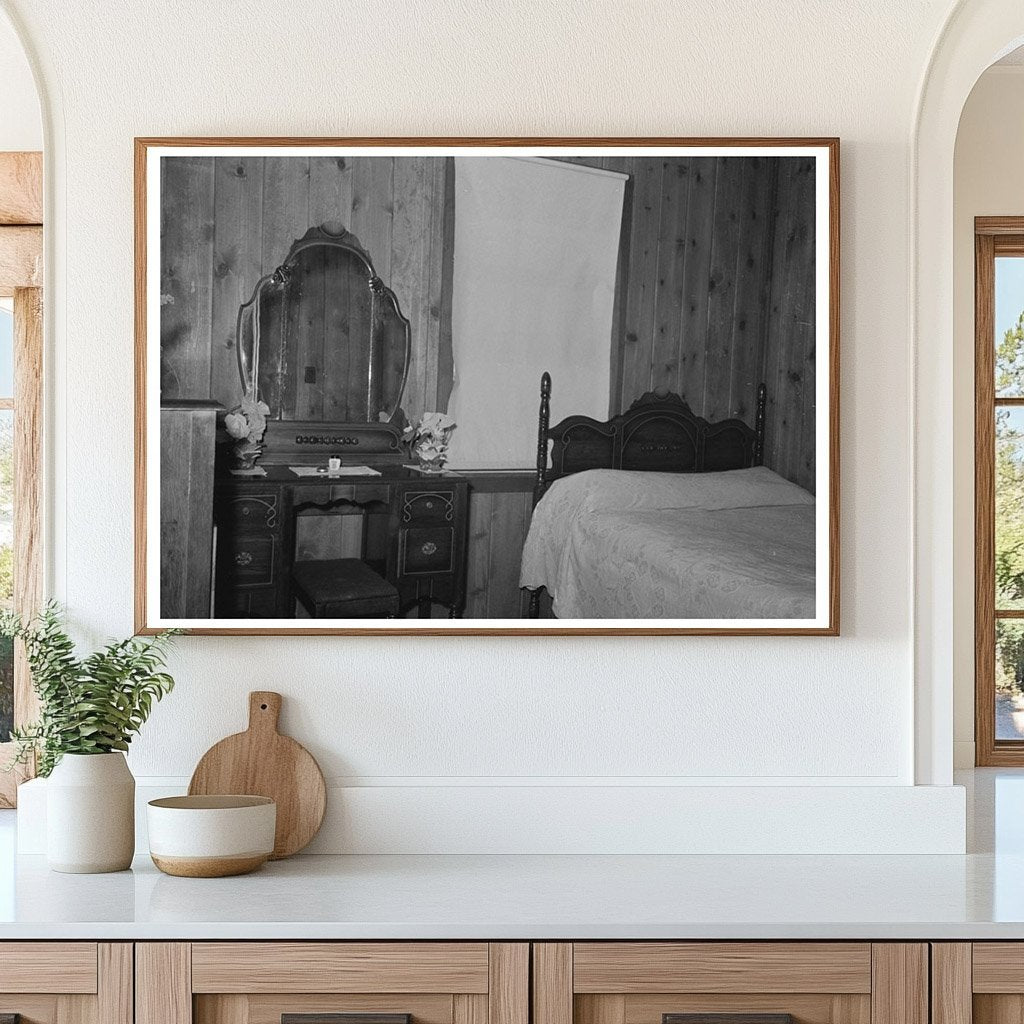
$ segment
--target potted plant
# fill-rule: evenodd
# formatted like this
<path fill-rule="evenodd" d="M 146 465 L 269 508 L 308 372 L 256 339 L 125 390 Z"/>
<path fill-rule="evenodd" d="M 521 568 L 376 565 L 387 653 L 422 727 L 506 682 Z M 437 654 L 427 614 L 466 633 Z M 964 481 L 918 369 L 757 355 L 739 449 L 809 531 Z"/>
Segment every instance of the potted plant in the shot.
<path fill-rule="evenodd" d="M 267 425 L 267 417 L 270 411 L 269 406 L 257 397 L 255 390 L 247 390 L 239 405 L 225 415 L 224 424 L 227 432 L 235 441 L 233 452 L 237 468 L 248 471 L 254 469 L 257 460 L 263 450 L 263 439 Z"/>
<path fill-rule="evenodd" d="M 456 426 L 454 419 L 442 412 L 425 412 L 416 426 L 407 426 L 403 433 L 403 438 L 410 446 L 411 453 L 417 462 L 417 468 L 426 473 L 441 473 L 447 457 L 451 435 Z"/>
<path fill-rule="evenodd" d="M 50 602 L 37 618 L 25 624 L 13 611 L 0 613 L 0 635 L 22 641 L 40 709 L 38 721 L 11 733 L 18 751 L 12 766 L 35 757 L 38 776 L 47 777 L 47 858 L 52 870 L 77 873 L 118 871 L 129 867 L 134 853 L 134 779 L 123 756 L 133 736 L 151 714 L 153 704 L 172 690 L 174 680 L 162 669 L 173 630 L 150 638 L 135 637 L 113 642 L 82 658 L 77 656 L 56 604 Z"/>

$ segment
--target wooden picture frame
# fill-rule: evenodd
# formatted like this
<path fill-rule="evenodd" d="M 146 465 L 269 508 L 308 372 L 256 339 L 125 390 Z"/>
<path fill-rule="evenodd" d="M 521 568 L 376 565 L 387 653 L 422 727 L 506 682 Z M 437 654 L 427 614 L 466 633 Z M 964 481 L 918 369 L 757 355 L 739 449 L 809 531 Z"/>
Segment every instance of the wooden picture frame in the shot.
<path fill-rule="evenodd" d="M 175 624 L 198 634 L 341 635 L 839 635 L 839 140 L 834 138 L 223 138 L 139 138 L 135 140 L 136 520 L 136 630 L 148 634 Z M 426 409 L 442 408 L 453 393 L 452 280 L 469 261 L 451 258 L 464 222 L 455 216 L 454 172 L 425 171 L 413 189 L 398 196 L 395 169 L 404 158 L 453 163 L 477 156 L 530 161 L 623 178 L 611 273 L 605 415 L 569 406 L 553 417 L 541 405 L 571 390 L 571 373 L 551 374 L 546 400 L 540 392 L 542 364 L 531 378 L 532 421 L 515 422 L 516 445 L 524 433 L 533 446 L 541 423 L 539 458 L 499 467 L 464 461 L 452 476 L 407 478 L 396 469 L 409 461 L 397 420 L 365 404 L 360 417 L 325 420 L 281 412 L 293 393 L 308 394 L 328 378 L 325 367 L 304 353 L 277 357 L 279 395 L 261 457 L 264 484 L 233 487 L 225 474 L 225 416 L 235 400 L 202 389 L 166 386 L 168 339 L 203 337 L 197 348 L 222 366 L 237 356 L 242 391 L 246 389 L 245 365 L 266 334 L 243 323 L 242 305 L 260 309 L 287 343 L 302 346 L 295 308 L 263 301 L 272 291 L 307 296 L 301 253 L 304 232 L 329 234 L 360 253 L 370 293 L 393 296 L 392 312 L 368 314 L 371 335 L 383 321 L 411 323 L 412 339 L 432 332 L 434 376 L 425 373 Z M 817 496 L 810 498 L 813 580 L 801 614 L 732 614 L 716 618 L 610 615 L 532 618 L 553 613 L 546 586 L 520 591 L 518 554 L 532 519 L 533 502 L 551 484 L 542 445 L 552 418 L 613 436 L 623 422 L 648 424 L 653 418 L 626 414 L 640 402 L 656 405 L 663 422 L 634 439 L 645 458 L 580 463 L 579 469 L 620 467 L 677 475 L 777 464 L 772 448 L 788 386 L 806 371 L 812 382 L 800 392 L 803 456 L 788 454 L 788 472 Z M 667 332 L 656 320 L 656 290 L 674 318 L 670 338 L 683 338 L 685 235 L 719 256 L 716 265 L 693 264 L 688 281 L 705 291 L 699 316 L 728 303 L 730 338 L 749 328 L 734 299 L 746 267 L 806 261 L 804 300 L 811 303 L 810 354 L 798 371 L 776 356 L 720 354 L 740 382 L 720 405 L 694 400 L 676 362 L 662 372 L 652 348 L 636 370 L 638 308 L 643 304 L 642 345 Z M 194 161 L 176 180 L 181 208 L 204 209 L 214 185 L 227 191 L 262 159 L 275 160 L 273 174 L 288 176 L 288 160 L 330 158 L 338 170 L 357 172 L 369 159 L 391 160 L 391 194 L 374 212 L 357 184 L 347 186 L 340 218 L 294 218 L 270 253 L 266 241 L 243 287 L 232 248 L 221 238 L 220 211 L 192 234 L 171 208 L 166 159 Z M 309 597 L 297 582 L 305 516 L 340 514 L 358 515 L 364 526 L 361 553 L 332 561 L 345 584 Z M 687 212 L 701 188 L 700 160 L 714 163 L 716 189 L 745 160 L 728 203 L 702 207 L 703 228 L 671 215 L 669 193 L 686 174 Z M 802 226 L 773 234 L 782 206 L 777 159 L 803 161 L 805 216 Z M 359 453 L 382 479 L 319 477 L 300 494 L 293 485 L 319 455 Z M 696 439 L 734 430 L 747 460 L 704 465 L 683 453 L 679 430 Z M 436 253 L 415 269 L 373 244 L 375 216 L 391 218 L 389 231 L 422 231 L 420 250 Z M 177 492 L 178 509 L 160 505 L 162 464 L 198 465 L 194 451 L 209 452 L 210 472 L 186 476 L 202 489 Z M 159 263 L 165 246 L 160 223 L 179 235 L 173 243 L 207 268 L 185 300 L 182 271 Z M 767 337 L 772 295 L 767 275 L 746 290 L 756 333 Z M 254 212 L 236 189 L 232 218 L 286 217 L 276 205 Z M 658 219 L 643 222 L 659 244 L 652 253 L 638 232 L 638 210 L 649 212 L 655 198 Z M 211 293 L 232 287 L 238 322 Z M 415 203 L 432 209 L 422 228 L 409 229 Z M 261 401 L 264 389 L 258 357 L 248 382 Z M 273 525 L 265 534 L 236 525 L 239 519 Z M 675 401 L 687 411 L 661 434 Z M 216 310 L 188 319 L 187 304 Z M 683 381 L 678 388 L 661 383 L 664 373 Z M 311 189 L 309 163 L 298 188 Z M 467 605 L 487 612 L 457 617 Z M 369 577 L 354 562 L 374 566 Z M 646 279 L 649 298 L 637 298 Z M 719 380 L 706 368 L 702 380 Z"/>

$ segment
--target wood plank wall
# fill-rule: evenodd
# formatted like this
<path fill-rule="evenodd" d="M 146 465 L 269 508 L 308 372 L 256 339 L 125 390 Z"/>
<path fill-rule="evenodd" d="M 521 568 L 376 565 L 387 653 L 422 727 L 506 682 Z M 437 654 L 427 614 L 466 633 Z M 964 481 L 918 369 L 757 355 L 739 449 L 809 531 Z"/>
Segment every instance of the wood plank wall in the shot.
<path fill-rule="evenodd" d="M 779 161 L 776 203 L 777 218 L 774 231 L 768 326 L 762 375 L 768 386 L 765 465 L 813 493 L 815 486 L 816 339 L 815 334 L 815 187 L 813 162 L 801 157 Z"/>
<path fill-rule="evenodd" d="M 768 382 L 766 465 L 805 488 L 814 491 L 814 163 L 804 158 L 727 157 L 661 158 L 606 156 L 574 158 L 570 161 L 630 174 L 619 271 L 619 300 L 613 324 L 611 415 L 623 410 L 646 391 L 663 386 L 681 395 L 697 414 L 713 419 L 735 416 L 753 424 L 758 383 Z"/>
<path fill-rule="evenodd" d="M 607 156 L 572 160 L 629 174 L 611 352 L 613 375 L 610 415 L 622 410 L 643 392 L 662 385 L 681 394 L 697 413 L 713 419 L 733 415 L 752 421 L 758 382 L 769 383 L 766 465 L 810 490 L 814 489 L 814 165 L 804 158 L 722 157 L 659 158 Z M 236 311 L 259 277 L 282 261 L 292 242 L 310 226 L 333 220 L 350 228 L 370 253 L 382 278 L 393 287 L 412 326 L 413 356 L 403 407 L 411 418 L 428 409 L 446 409 L 451 385 L 451 296 L 455 185 L 449 162 L 423 158 L 178 158 L 164 160 L 162 365 L 165 398 L 209 398 L 233 406 L 238 392 L 234 337 Z"/>
<path fill-rule="evenodd" d="M 204 618 L 210 615 L 212 577 L 214 468 L 209 458 L 215 442 L 217 406 L 210 402 L 189 407 L 182 403 L 160 409 L 160 468 L 162 484 L 160 494 L 160 615 L 167 618 Z"/>
<path fill-rule="evenodd" d="M 514 618 L 527 617 L 528 597 L 518 586 L 522 552 L 532 513 L 532 492 L 484 492 L 473 490 L 471 494 L 467 570 L 467 597 L 465 618 Z"/>
<path fill-rule="evenodd" d="M 162 398 L 211 398 L 230 408 L 239 398 L 234 336 L 236 313 L 259 279 L 283 261 L 292 243 L 312 226 L 334 221 L 352 231 L 370 254 L 380 277 L 393 288 L 411 325 L 413 353 L 403 407 L 412 420 L 424 411 L 446 408 L 451 384 L 451 283 L 454 192 L 450 184 L 450 161 L 427 158 L 176 157 L 163 159 L 161 302 Z"/>

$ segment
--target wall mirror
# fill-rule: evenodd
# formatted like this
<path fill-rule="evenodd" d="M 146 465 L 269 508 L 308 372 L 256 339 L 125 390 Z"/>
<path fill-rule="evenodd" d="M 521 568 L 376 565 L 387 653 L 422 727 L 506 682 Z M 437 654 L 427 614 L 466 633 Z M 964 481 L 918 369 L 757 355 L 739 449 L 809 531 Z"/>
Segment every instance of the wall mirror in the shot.
<path fill-rule="evenodd" d="M 314 227 L 294 243 L 281 264 L 257 282 L 250 298 L 239 307 L 235 342 L 242 393 L 251 391 L 255 380 L 260 397 L 270 407 L 269 421 L 344 424 L 391 423 L 397 419 L 408 373 L 411 342 L 409 321 L 403 315 L 394 292 L 377 275 L 370 255 L 353 234 L 340 225 L 330 223 Z"/>

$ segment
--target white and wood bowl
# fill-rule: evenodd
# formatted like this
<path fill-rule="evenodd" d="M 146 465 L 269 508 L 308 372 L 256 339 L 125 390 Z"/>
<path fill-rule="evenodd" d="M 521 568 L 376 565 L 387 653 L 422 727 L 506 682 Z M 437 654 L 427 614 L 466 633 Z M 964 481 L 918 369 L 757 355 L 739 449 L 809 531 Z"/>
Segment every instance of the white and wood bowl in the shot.
<path fill-rule="evenodd" d="M 223 877 L 248 873 L 260 867 L 272 855 L 275 840 L 276 803 L 268 797 L 245 795 L 198 795 L 162 798 L 150 801 L 147 810 L 150 851 L 153 862 L 162 871 L 170 875 L 189 877 Z"/>

